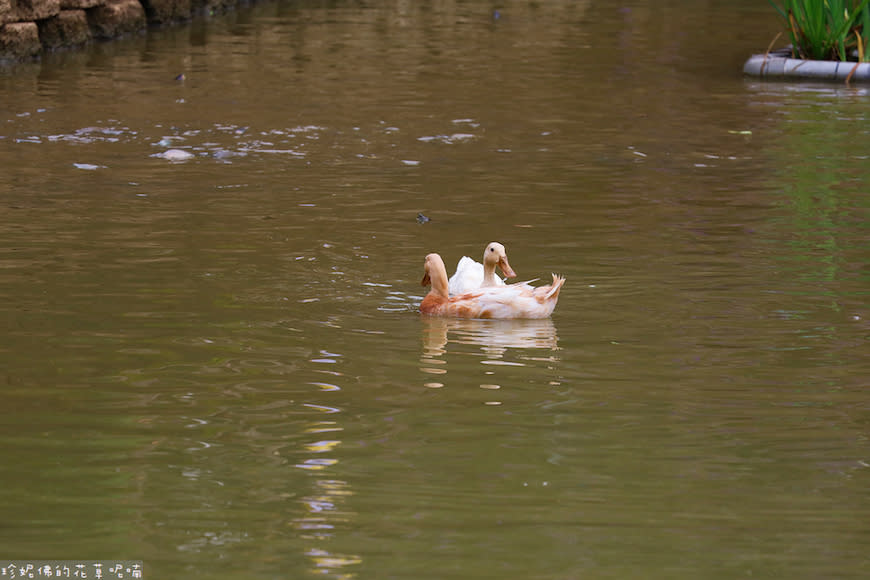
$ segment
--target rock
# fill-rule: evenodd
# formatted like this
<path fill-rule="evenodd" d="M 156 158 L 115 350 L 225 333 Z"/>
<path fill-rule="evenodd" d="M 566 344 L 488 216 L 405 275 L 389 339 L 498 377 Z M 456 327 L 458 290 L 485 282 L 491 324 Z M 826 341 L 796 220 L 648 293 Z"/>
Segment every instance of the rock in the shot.
<path fill-rule="evenodd" d="M 62 10 L 58 15 L 38 22 L 39 36 L 44 48 L 49 49 L 77 46 L 89 42 L 92 38 L 85 10 Z"/>
<path fill-rule="evenodd" d="M 16 21 L 33 21 L 48 18 L 57 15 L 60 11 L 60 0 L 14 0 L 15 6 Z"/>
<path fill-rule="evenodd" d="M 0 0 L 0 25 L 10 22 L 14 20 L 14 12 L 12 4 L 12 0 Z"/>
<path fill-rule="evenodd" d="M 190 19 L 192 10 L 191 5 L 191 0 L 142 0 L 149 23 L 159 24 L 182 20 Z"/>
<path fill-rule="evenodd" d="M 41 50 L 37 25 L 33 22 L 18 22 L 14 23 L 8 23 L 0 26 L 0 59 L 16 59 L 35 56 L 39 54 Z"/>
<path fill-rule="evenodd" d="M 101 0 L 60 0 L 61 5 L 61 9 L 85 9 L 92 8 L 104 2 Z"/>
<path fill-rule="evenodd" d="M 145 12 L 138 0 L 108 0 L 106 3 L 87 10 L 87 19 L 94 38 L 103 39 L 112 39 L 127 34 L 143 31 L 146 26 Z"/>

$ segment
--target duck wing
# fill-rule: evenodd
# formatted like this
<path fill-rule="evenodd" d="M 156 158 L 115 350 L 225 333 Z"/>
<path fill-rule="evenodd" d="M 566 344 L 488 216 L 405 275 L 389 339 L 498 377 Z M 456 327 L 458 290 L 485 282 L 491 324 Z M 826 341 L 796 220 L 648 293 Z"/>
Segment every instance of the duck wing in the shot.
<path fill-rule="evenodd" d="M 450 278 L 448 282 L 448 291 L 451 296 L 456 295 L 463 294 L 479 288 L 483 282 L 484 272 L 483 264 L 477 262 L 467 256 L 463 256 L 457 264 L 456 271 Z"/>

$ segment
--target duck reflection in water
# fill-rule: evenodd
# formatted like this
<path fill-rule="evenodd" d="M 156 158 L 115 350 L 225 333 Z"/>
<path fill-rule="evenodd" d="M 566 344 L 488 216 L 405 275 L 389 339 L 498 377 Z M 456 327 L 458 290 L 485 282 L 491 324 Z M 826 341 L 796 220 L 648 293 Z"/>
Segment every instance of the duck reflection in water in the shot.
<path fill-rule="evenodd" d="M 442 375 L 447 373 L 447 361 L 444 357 L 447 353 L 450 345 L 474 345 L 479 346 L 484 355 L 483 363 L 521 365 L 525 363 L 507 363 L 502 360 L 511 348 L 525 351 L 525 360 L 552 362 L 559 360 L 553 353 L 559 350 L 556 328 L 551 319 L 493 320 L 459 319 L 432 317 L 422 317 L 423 352 L 421 358 L 421 370 L 427 374 Z M 527 352 L 531 349 L 543 349 L 550 352 L 545 356 L 532 356 Z M 439 383 L 431 383 L 426 386 L 444 386 Z"/>

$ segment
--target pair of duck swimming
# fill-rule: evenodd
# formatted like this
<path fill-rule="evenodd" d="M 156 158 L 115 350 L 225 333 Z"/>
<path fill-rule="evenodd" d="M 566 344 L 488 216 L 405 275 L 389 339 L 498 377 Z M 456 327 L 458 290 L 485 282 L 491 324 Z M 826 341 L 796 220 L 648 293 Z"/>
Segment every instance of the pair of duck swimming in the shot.
<path fill-rule="evenodd" d="M 516 276 L 509 263 L 504 246 L 497 242 L 491 242 L 484 250 L 483 265 L 464 255 L 460 260 L 453 276 L 448 279 L 446 268 L 440 254 L 432 253 L 426 256 L 424 266 L 425 273 L 421 285 L 431 285 L 431 289 L 420 305 L 420 313 L 437 316 L 469 318 L 497 318 L 501 319 L 522 318 L 538 319 L 550 316 L 556 305 L 565 278 L 552 273 L 553 281 L 551 285 L 535 287 L 529 283 L 534 281 L 507 284 L 495 275 L 496 265 L 500 268 L 505 277 L 511 278 Z"/>

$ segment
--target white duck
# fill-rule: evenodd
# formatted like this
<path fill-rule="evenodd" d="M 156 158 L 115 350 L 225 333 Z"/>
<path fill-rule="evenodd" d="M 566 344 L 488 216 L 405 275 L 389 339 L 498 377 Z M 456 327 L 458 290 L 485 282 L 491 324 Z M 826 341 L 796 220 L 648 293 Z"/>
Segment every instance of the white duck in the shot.
<path fill-rule="evenodd" d="M 459 261 L 455 272 L 448 282 L 448 291 L 451 296 L 465 293 L 483 287 L 504 286 L 505 282 L 494 274 L 497 265 L 506 277 L 511 278 L 516 276 L 509 263 L 504 246 L 497 242 L 490 242 L 485 249 L 483 259 L 483 265 L 464 255 Z"/>
<path fill-rule="evenodd" d="M 561 288 L 565 281 L 563 277 L 553 274 L 553 284 L 545 286 L 534 287 L 527 283 L 479 288 L 453 297 L 448 295 L 448 281 L 446 268 L 442 259 L 436 252 L 426 256 L 424 267 L 425 272 L 421 284 L 425 286 L 431 284 L 432 288 L 420 304 L 420 312 L 427 315 L 464 318 L 525 318 L 536 319 L 549 317 L 556 305 Z"/>

